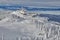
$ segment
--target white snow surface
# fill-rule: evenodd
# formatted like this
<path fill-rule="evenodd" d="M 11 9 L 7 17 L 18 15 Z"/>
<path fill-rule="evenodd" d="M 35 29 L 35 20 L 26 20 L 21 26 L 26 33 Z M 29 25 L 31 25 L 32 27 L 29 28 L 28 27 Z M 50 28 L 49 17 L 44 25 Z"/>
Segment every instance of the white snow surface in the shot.
<path fill-rule="evenodd" d="M 51 21 L 50 23 L 48 20 L 48 18 L 44 17 L 37 17 L 39 16 L 35 17 L 31 17 L 33 16 L 33 12 L 31 15 L 30 13 L 26 13 L 26 15 L 23 14 L 19 11 L 13 11 L 15 12 L 7 13 L 9 14 L 3 17 L 5 18 L 1 18 L 0 23 L 0 40 L 2 40 L 2 33 L 4 35 L 3 39 L 4 37 L 4 40 L 19 40 L 20 37 L 20 40 L 55 40 L 53 39 L 58 40 L 60 40 L 59 37 L 60 39 L 60 33 L 59 35 L 60 31 L 59 32 L 60 28 L 60 23 Z M 23 13 L 24 13 L 24 12 L 23 11 Z M 36 13 L 35 12 L 35 14 L 36 14 Z"/>

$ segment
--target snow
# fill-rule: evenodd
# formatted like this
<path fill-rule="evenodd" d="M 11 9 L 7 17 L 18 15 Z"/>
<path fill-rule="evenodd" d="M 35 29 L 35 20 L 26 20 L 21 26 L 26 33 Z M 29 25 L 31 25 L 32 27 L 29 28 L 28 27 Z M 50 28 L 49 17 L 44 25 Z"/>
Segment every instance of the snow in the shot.
<path fill-rule="evenodd" d="M 4 19 L 3 17 L 1 21 L 0 19 L 0 38 L 2 37 L 2 32 L 4 35 L 4 40 L 19 40 L 17 39 L 26 40 L 51 40 L 49 39 L 54 40 L 54 38 L 57 40 L 59 40 L 60 36 L 59 32 L 60 34 L 60 32 L 59 28 L 60 30 L 60 23 L 51 21 L 48 21 L 49 18 L 45 17 L 41 17 L 37 16 L 38 17 L 33 17 L 32 18 L 33 14 L 37 15 L 37 13 L 31 13 L 31 16 L 30 13 L 26 13 L 27 15 L 22 14 L 25 12 L 21 11 L 23 12 L 19 12 L 22 10 L 17 10 L 19 11 L 15 11 L 8 13 L 8 16 L 7 13 L 5 17 L 4 15 Z M 54 30 L 54 28 L 55 28 L 55 29 Z M 59 34 L 59 35 L 58 36 L 58 34 Z M 55 36 L 57 37 L 54 37 Z M 59 37 L 59 38 L 58 39 L 58 37 Z M 1 40 L 2 39 L 0 39 L 0 40 Z"/>

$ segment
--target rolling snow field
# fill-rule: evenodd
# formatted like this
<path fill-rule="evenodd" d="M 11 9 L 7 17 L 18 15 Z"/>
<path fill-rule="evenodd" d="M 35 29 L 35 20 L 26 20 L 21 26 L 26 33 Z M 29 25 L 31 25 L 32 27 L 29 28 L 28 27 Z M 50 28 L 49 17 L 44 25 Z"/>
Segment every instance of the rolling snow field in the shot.
<path fill-rule="evenodd" d="M 36 11 L 29 11 L 29 12 L 22 10 L 23 11 L 19 10 L 14 11 L 8 10 L 0 10 L 0 40 L 60 40 L 60 11 L 38 11 L 40 12 Z"/>

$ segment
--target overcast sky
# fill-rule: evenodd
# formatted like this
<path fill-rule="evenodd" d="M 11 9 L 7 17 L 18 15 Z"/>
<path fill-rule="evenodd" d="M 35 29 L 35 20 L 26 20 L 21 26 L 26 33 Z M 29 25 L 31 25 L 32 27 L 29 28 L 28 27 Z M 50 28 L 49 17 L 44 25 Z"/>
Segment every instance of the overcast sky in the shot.
<path fill-rule="evenodd" d="M 60 0 L 0 0 L 0 5 L 19 5 L 28 6 L 32 6 L 43 7 L 47 6 L 48 7 L 52 7 L 57 6 L 55 7 L 60 7 Z"/>

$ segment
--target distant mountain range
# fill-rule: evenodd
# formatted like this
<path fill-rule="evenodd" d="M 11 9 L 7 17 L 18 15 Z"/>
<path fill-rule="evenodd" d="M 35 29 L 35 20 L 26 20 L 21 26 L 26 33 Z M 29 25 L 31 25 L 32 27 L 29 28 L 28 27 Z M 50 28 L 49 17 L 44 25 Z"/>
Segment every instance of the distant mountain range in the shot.
<path fill-rule="evenodd" d="M 24 8 L 27 10 L 32 11 L 60 11 L 60 7 L 56 7 L 58 8 L 54 7 L 47 7 L 43 8 L 43 7 L 40 8 L 36 7 L 32 7 L 20 6 L 0 6 L 0 9 L 12 10 L 18 10 L 23 7 Z"/>
<path fill-rule="evenodd" d="M 38 16 L 44 17 L 48 17 L 49 19 L 49 21 L 53 21 L 60 22 L 60 15 L 56 15 L 48 14 L 41 14 Z"/>
<path fill-rule="evenodd" d="M 59 6 L 58 8 L 40 8 L 32 7 L 20 6 L 0 6 L 0 9 L 13 10 L 19 10 L 21 8 L 25 8 L 26 10 L 33 11 L 60 11 L 60 10 Z M 49 21 L 53 21 L 60 22 L 60 15 L 56 15 L 48 14 L 41 14 L 38 16 L 44 17 L 48 17 L 49 19 Z"/>

